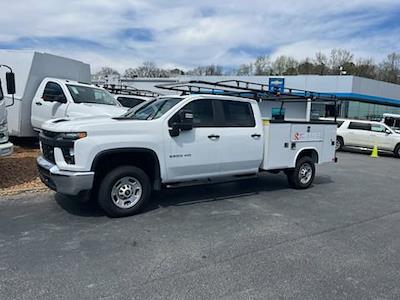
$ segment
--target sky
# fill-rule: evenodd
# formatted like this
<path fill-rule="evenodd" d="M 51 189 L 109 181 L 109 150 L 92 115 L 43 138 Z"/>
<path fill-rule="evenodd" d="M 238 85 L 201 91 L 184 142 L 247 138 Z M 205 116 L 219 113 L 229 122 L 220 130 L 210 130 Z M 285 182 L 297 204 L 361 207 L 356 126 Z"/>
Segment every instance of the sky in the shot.
<path fill-rule="evenodd" d="M 228 1 L 206 0 L 47 0 L 0 0 L 0 49 L 31 49 L 78 59 L 91 64 L 93 72 L 104 66 L 110 66 L 121 72 L 130 67 L 136 67 L 145 61 L 154 61 L 159 67 L 188 69 L 201 65 L 218 64 L 232 67 L 253 61 L 256 56 L 269 54 L 272 58 L 282 55 L 289 55 L 299 59 L 313 56 L 319 51 L 329 54 L 331 48 L 344 48 L 352 51 L 356 56 L 373 59 L 378 62 L 391 52 L 400 52 L 400 0 L 281 0 L 277 1 L 265 0 L 232 0 Z"/>

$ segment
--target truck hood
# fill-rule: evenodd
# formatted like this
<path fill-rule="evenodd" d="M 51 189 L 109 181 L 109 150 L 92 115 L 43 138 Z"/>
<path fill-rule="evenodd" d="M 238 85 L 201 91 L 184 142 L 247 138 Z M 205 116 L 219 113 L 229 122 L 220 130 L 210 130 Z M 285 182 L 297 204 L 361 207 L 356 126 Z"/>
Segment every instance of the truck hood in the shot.
<path fill-rule="evenodd" d="M 55 132 L 77 132 L 82 131 L 96 133 L 102 133 L 119 132 L 129 124 L 129 129 L 136 125 L 143 127 L 149 121 L 137 120 L 118 120 L 111 117 L 105 116 L 90 116 L 92 117 L 69 118 L 61 118 L 55 119 L 48 121 L 43 124 L 42 129 Z"/>
<path fill-rule="evenodd" d="M 119 116 L 125 113 L 128 109 L 124 107 L 111 105 L 96 104 L 86 103 L 77 104 L 69 105 L 67 109 L 67 114 L 66 112 L 67 117 L 77 117 L 98 116 Z"/>

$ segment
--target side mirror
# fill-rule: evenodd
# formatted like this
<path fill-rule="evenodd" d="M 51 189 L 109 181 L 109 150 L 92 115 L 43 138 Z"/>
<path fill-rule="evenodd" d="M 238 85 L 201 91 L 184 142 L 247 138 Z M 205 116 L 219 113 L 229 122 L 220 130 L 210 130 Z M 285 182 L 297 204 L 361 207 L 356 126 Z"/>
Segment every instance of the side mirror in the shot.
<path fill-rule="evenodd" d="M 389 134 L 393 134 L 392 133 L 389 129 L 385 129 L 385 133 L 389 135 Z"/>
<path fill-rule="evenodd" d="M 15 74 L 12 72 L 7 72 L 6 75 L 7 93 L 11 95 L 14 95 L 16 92 L 15 78 Z"/>
<path fill-rule="evenodd" d="M 180 131 L 185 131 L 192 130 L 193 128 L 193 112 L 190 110 L 185 109 L 178 112 L 178 114 L 173 117 L 172 121 L 171 128 L 169 131 L 171 136 L 175 137 L 179 135 Z"/>
<path fill-rule="evenodd" d="M 179 112 L 180 122 L 180 130 L 185 131 L 194 129 L 193 128 L 193 112 L 190 110 L 183 110 Z"/>

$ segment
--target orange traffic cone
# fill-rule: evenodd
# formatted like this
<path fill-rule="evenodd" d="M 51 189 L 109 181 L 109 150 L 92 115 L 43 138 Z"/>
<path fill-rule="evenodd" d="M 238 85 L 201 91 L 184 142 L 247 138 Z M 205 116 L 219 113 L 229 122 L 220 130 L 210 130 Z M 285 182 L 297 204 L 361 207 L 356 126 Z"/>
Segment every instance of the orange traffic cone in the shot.
<path fill-rule="evenodd" d="M 372 158 L 378 158 L 378 149 L 376 145 L 374 145 L 371 155 Z"/>

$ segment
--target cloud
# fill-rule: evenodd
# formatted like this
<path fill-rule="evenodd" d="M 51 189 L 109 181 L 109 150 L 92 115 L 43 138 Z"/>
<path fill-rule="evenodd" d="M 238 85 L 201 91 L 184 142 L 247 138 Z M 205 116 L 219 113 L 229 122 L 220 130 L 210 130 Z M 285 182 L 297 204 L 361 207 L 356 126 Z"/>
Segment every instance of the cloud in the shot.
<path fill-rule="evenodd" d="M 158 0 L 72 0 L 68 1 L 54 0 L 24 0 L 14 1 L 0 0 L 1 7 L 0 20 L 0 48 L 17 49 L 33 49 L 72 57 L 91 63 L 94 71 L 105 65 L 112 66 L 122 71 L 129 67 L 134 67 L 146 60 L 151 60 L 162 66 L 188 68 L 211 63 L 233 66 L 253 60 L 255 56 L 266 54 L 275 57 L 282 54 L 291 55 L 300 59 L 313 55 L 318 51 L 328 52 L 331 48 L 346 48 L 361 56 L 374 58 L 379 61 L 389 52 L 400 51 L 400 22 L 398 18 L 400 11 L 400 4 L 398 0 L 335 0 L 319 0 L 297 1 L 291 0 L 271 1 L 259 0 L 245 1 L 177 0 L 164 1 Z"/>

